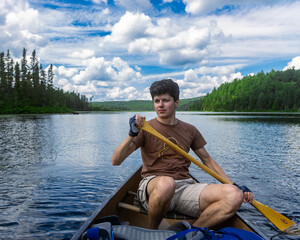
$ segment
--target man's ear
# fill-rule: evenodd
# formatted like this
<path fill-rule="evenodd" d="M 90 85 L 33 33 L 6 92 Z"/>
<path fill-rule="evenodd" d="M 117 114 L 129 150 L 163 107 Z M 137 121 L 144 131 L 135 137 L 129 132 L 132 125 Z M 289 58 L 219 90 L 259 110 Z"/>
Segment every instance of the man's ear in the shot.
<path fill-rule="evenodd" d="M 175 107 L 177 108 L 179 106 L 180 100 L 179 99 L 175 101 Z"/>

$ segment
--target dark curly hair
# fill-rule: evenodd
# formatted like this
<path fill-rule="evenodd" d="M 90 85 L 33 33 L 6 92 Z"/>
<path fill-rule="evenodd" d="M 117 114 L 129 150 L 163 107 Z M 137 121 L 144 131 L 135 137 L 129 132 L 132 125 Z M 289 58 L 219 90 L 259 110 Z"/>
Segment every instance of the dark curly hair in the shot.
<path fill-rule="evenodd" d="M 153 100 L 155 96 L 157 96 L 168 93 L 172 98 L 173 96 L 174 101 L 177 101 L 179 98 L 179 93 L 180 93 L 178 84 L 171 79 L 164 79 L 162 80 L 153 82 L 151 86 L 150 87 L 150 93 Z"/>

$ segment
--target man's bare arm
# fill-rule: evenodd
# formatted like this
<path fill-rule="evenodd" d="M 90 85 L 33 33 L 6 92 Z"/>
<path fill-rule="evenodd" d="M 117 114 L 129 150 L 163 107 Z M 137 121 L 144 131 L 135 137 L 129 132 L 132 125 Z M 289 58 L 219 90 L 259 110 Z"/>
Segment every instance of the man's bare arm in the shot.
<path fill-rule="evenodd" d="M 203 164 L 210 168 L 212 170 L 219 175 L 224 179 L 230 183 L 233 184 L 233 183 L 225 173 L 222 169 L 217 163 L 218 162 L 214 161 L 204 147 L 195 151 L 195 154 L 202 160 Z"/>
<path fill-rule="evenodd" d="M 111 158 L 112 165 L 120 165 L 130 154 L 136 150 L 136 146 L 134 142 L 133 141 L 133 137 L 129 136 L 118 146 L 117 146 L 113 153 L 112 160 Z"/>

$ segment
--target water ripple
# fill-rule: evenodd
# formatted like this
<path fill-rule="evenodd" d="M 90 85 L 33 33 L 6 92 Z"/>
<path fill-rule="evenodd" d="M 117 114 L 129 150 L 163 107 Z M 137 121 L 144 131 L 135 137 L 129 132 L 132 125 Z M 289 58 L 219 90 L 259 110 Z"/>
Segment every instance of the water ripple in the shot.
<path fill-rule="evenodd" d="M 141 163 L 139 152 L 135 152 L 119 167 L 113 167 L 110 161 L 113 149 L 121 142 L 128 132 L 127 122 L 132 113 L 107 113 L 102 114 L 16 116 L 0 117 L 0 211 L 0 230 L 1 238 L 12 239 L 69 239 L 80 226 L 101 203 L 115 191 L 118 187 Z M 208 143 L 206 147 L 211 155 L 234 181 L 246 185 L 255 192 L 256 199 L 281 212 L 296 222 L 300 220 L 300 186 L 299 182 L 300 170 L 300 124 L 299 119 L 267 118 L 235 116 L 207 116 L 191 114 L 179 114 L 179 118 L 195 125 L 201 132 Z M 244 204 L 241 211 L 249 220 L 272 235 L 276 229 L 249 204 Z M 216 181 L 193 164 L 190 171 L 202 181 L 213 182 Z M 147 119 L 153 118 L 154 113 L 145 113 Z"/>

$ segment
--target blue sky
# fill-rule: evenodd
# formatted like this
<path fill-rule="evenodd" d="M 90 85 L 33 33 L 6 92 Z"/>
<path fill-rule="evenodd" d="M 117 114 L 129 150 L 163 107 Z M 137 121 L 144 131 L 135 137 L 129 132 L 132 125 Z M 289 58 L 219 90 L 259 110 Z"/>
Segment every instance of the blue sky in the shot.
<path fill-rule="evenodd" d="M 166 78 L 173 78 L 181 88 L 181 98 L 189 98 L 201 96 L 224 83 L 251 74 L 255 74 L 261 71 L 282 70 L 292 67 L 300 70 L 300 0 L 277 0 L 145 0 L 0 0 L 0 51 L 5 52 L 9 49 L 14 59 L 19 61 L 24 46 L 28 51 L 28 56 L 35 49 L 44 69 L 53 63 L 55 75 L 54 85 L 67 91 L 73 91 L 93 97 L 93 101 L 150 99 L 149 86 L 154 81 Z"/>

